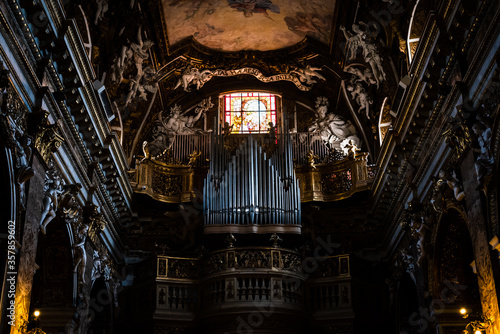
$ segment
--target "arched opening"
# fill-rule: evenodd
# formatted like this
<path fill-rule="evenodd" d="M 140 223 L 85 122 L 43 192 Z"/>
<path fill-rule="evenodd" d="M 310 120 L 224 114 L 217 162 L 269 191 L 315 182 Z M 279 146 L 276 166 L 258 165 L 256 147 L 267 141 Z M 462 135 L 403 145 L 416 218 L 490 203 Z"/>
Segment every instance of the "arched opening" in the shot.
<path fill-rule="evenodd" d="M 399 283 L 397 298 L 397 322 L 398 324 L 397 333 L 417 333 L 418 327 L 416 328 L 413 320 L 418 313 L 419 306 L 418 301 L 417 288 L 411 276 L 407 273 L 405 273 Z"/>
<path fill-rule="evenodd" d="M 470 235 L 465 221 L 461 214 L 456 209 L 449 209 L 441 218 L 438 229 L 435 244 L 434 289 L 434 299 L 440 303 L 436 308 L 442 308 L 437 317 L 437 323 L 444 333 L 453 331 L 464 328 L 465 320 L 462 320 L 459 312 L 460 308 L 465 308 L 471 312 L 476 312 L 481 310 L 478 282 L 474 270 L 474 255 Z"/>
<path fill-rule="evenodd" d="M 36 262 L 39 267 L 34 276 L 31 300 L 30 313 L 32 313 L 35 309 L 40 311 L 40 326 L 45 331 L 64 331 L 67 324 L 70 323 L 75 310 L 73 303 L 74 288 L 73 277 L 73 264 L 71 248 L 72 243 L 65 223 L 57 217 L 50 223 L 45 236 L 40 232 L 37 251 Z"/>
<path fill-rule="evenodd" d="M 105 334 L 112 333 L 113 327 L 112 300 L 112 296 L 104 279 L 101 277 L 96 279 L 92 287 L 90 298 L 91 301 L 90 305 L 89 314 L 91 317 L 88 334 Z"/>

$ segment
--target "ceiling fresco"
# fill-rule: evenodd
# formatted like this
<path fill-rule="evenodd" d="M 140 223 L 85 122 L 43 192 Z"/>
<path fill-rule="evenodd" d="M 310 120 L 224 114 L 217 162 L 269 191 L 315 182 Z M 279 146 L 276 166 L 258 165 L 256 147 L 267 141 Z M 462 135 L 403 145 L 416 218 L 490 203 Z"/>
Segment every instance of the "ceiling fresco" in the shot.
<path fill-rule="evenodd" d="M 187 37 L 192 36 L 200 43 L 210 48 L 223 51 L 257 50 L 262 51 L 275 50 L 296 44 L 308 35 L 328 45 L 330 39 L 336 1 L 328 0 L 223 0 L 162 0 L 163 13 L 165 18 L 168 41 L 171 46 Z"/>

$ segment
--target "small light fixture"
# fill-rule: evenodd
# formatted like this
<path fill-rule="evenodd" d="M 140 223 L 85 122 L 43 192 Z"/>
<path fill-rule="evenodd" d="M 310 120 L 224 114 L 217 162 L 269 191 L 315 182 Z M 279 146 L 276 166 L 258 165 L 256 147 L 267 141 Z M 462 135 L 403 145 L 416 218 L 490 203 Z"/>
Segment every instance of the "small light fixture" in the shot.
<path fill-rule="evenodd" d="M 473 320 L 467 324 L 463 332 L 468 333 L 472 332 L 475 334 L 482 334 L 484 330 L 485 331 L 489 329 L 491 327 L 492 323 L 491 319 L 484 315 L 479 314 L 472 317 L 472 318 L 477 320 Z M 465 313 L 464 317 L 465 319 L 468 315 L 469 314 Z M 463 314 L 462 312 L 463 308 L 459 312 Z"/>
<path fill-rule="evenodd" d="M 38 318 L 40 315 L 40 311 L 39 310 L 35 310 L 33 314 L 35 318 Z"/>
<path fill-rule="evenodd" d="M 465 308 L 461 308 L 460 311 L 460 313 L 464 319 L 468 317 L 468 314 L 466 309 Z"/>

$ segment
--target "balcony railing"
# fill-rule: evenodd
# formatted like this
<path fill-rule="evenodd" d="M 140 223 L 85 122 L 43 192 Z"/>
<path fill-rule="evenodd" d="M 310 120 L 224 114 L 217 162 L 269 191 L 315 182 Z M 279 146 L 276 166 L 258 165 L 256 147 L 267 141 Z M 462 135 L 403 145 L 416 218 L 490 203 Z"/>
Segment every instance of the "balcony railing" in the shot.
<path fill-rule="evenodd" d="M 271 303 L 282 310 L 311 311 L 313 315 L 317 312 L 345 312 L 351 310 L 351 293 L 349 255 L 343 255 L 314 259 L 318 264 L 316 271 L 311 273 L 303 270 L 308 266 L 303 266 L 304 258 L 298 253 L 284 248 L 262 247 L 244 247 L 219 250 L 198 258 L 185 258 L 166 256 L 157 256 L 156 296 L 156 318 L 193 320 L 200 313 L 220 314 L 232 309 L 244 310 Z"/>
<path fill-rule="evenodd" d="M 299 181 L 300 195 L 300 202 L 315 201 L 333 201 L 348 198 L 357 192 L 369 189 L 377 171 L 376 166 L 367 166 L 368 153 L 360 153 L 346 157 L 340 151 L 329 152 L 321 140 L 317 135 L 308 133 L 292 133 L 291 135 L 293 167 L 296 177 Z M 129 172 L 129 177 L 135 192 L 147 194 L 157 200 L 170 203 L 181 203 L 203 198 L 203 183 L 208 171 L 210 135 L 177 135 L 171 150 L 155 157 L 137 161 L 135 169 Z M 271 140 L 265 135 L 252 137 L 268 156 L 276 149 L 276 139 Z M 245 140 L 249 136 L 243 135 L 236 135 L 225 138 L 228 147 L 233 147 Z M 201 152 L 199 156 L 192 156 L 193 151 Z M 292 216 L 296 213 L 290 211 L 286 213 Z M 235 207 L 227 208 L 238 210 Z M 235 211 L 234 216 L 239 214 Z"/>

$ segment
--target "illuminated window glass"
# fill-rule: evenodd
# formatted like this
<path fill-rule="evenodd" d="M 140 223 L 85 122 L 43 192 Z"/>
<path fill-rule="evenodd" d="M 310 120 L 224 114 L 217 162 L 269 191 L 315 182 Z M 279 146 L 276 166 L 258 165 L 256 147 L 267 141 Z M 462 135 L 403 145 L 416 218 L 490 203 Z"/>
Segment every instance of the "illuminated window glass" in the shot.
<path fill-rule="evenodd" d="M 232 125 L 232 134 L 266 133 L 268 131 L 270 122 L 276 126 L 276 96 L 272 94 L 253 92 L 244 92 L 224 95 L 224 103 L 225 121 Z"/>

